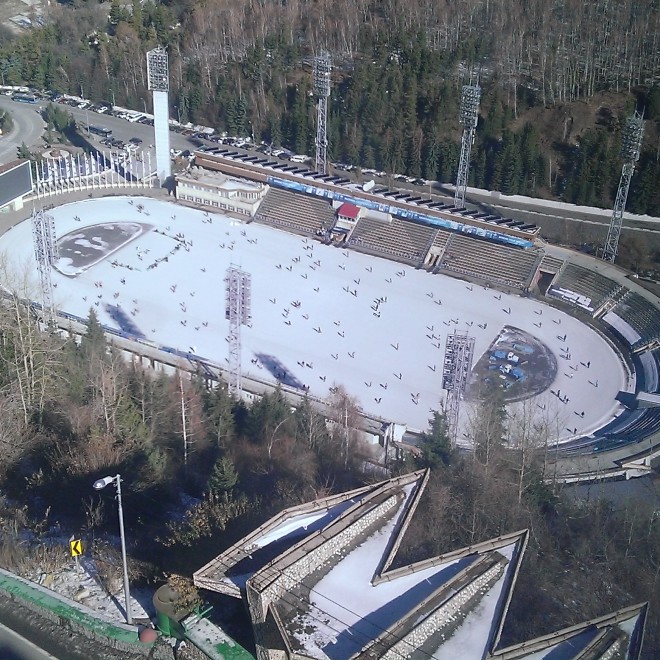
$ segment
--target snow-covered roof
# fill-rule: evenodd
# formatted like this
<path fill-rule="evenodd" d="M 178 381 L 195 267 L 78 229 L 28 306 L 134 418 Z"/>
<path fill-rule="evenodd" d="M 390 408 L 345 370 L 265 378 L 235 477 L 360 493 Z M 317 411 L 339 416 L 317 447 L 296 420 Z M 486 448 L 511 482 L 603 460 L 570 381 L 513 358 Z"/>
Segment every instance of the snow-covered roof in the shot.
<path fill-rule="evenodd" d="M 641 648 L 648 606 L 644 603 L 620 609 L 613 613 L 523 643 L 500 649 L 488 656 L 487 660 L 571 660 L 575 658 L 593 659 L 608 658 L 624 658 L 632 660 L 639 657 Z"/>

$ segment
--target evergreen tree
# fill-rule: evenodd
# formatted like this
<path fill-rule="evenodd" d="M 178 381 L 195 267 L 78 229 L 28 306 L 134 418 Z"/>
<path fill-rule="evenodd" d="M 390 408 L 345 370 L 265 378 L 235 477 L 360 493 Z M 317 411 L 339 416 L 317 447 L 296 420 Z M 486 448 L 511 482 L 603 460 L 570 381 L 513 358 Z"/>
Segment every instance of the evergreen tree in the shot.
<path fill-rule="evenodd" d="M 32 154 L 26 144 L 23 141 L 17 149 L 17 158 L 22 160 L 24 159 L 26 160 L 32 158 Z"/>
<path fill-rule="evenodd" d="M 81 337 L 80 348 L 83 359 L 87 364 L 91 364 L 94 360 L 103 359 L 107 356 L 107 344 L 104 331 L 98 319 L 96 312 L 92 306 L 89 311 L 87 322 L 87 329 L 85 335 Z"/>
<path fill-rule="evenodd" d="M 257 401 L 253 403 L 248 412 L 246 423 L 246 434 L 253 440 L 259 442 L 270 441 L 275 431 L 279 425 L 292 417 L 290 404 L 286 400 L 280 388 L 279 387 L 271 393 L 266 393 Z M 284 431 L 283 423 L 279 430 Z"/>
<path fill-rule="evenodd" d="M 238 474 L 235 469 L 234 465 L 230 458 L 226 456 L 221 456 L 216 461 L 208 482 L 208 488 L 211 493 L 216 496 L 223 494 L 227 494 L 235 487 L 238 482 Z"/>
<path fill-rule="evenodd" d="M 423 467 L 435 468 L 440 465 L 449 463 L 451 456 L 451 444 L 449 434 L 449 429 L 446 414 L 445 412 L 433 411 L 429 424 L 430 430 L 423 434 L 421 445 L 422 452 L 421 463 Z"/>
<path fill-rule="evenodd" d="M 235 421 L 233 413 L 233 402 L 229 394 L 228 389 L 225 383 L 221 382 L 217 386 L 207 389 L 204 399 L 206 413 L 213 435 L 213 440 L 221 447 L 225 447 L 235 434 Z"/>

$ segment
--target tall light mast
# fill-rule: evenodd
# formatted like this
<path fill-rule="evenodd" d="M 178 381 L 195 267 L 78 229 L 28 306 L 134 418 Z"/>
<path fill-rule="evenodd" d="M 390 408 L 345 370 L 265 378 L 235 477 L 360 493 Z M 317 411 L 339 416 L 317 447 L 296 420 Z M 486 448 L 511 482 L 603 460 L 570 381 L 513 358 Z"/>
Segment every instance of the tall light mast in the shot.
<path fill-rule="evenodd" d="M 327 135 L 327 116 L 328 98 L 330 94 L 330 84 L 331 62 L 329 54 L 325 52 L 314 58 L 313 78 L 314 88 L 314 94 L 317 98 L 317 129 L 315 143 L 315 169 L 320 173 L 327 174 L 327 148 L 328 144 Z"/>
<path fill-rule="evenodd" d="M 481 89 L 479 85 L 463 85 L 459 117 L 460 124 L 464 127 L 461 145 L 461 151 L 456 183 L 454 206 L 458 208 L 465 208 L 465 197 L 468 180 L 471 148 L 474 142 L 477 123 Z"/>
<path fill-rule="evenodd" d="M 41 300 L 43 320 L 50 324 L 56 320 L 56 311 L 54 303 L 54 290 L 51 269 L 57 259 L 57 248 L 55 235 L 54 218 L 42 210 L 34 210 L 31 217 L 34 252 L 40 279 Z"/>
<path fill-rule="evenodd" d="M 453 445 L 456 444 L 459 421 L 460 406 L 470 378 L 474 352 L 475 338 L 468 335 L 467 331 L 455 331 L 446 337 L 442 387 L 447 391 L 445 407 L 450 436 Z"/>
<path fill-rule="evenodd" d="M 603 252 L 602 259 L 613 263 L 616 259 L 626 203 L 630 185 L 636 163 L 639 159 L 643 137 L 644 128 L 642 115 L 636 112 L 627 119 L 622 138 L 621 154 L 624 161 L 622 172 L 607 236 Z"/>
<path fill-rule="evenodd" d="M 166 50 L 161 46 L 147 52 L 147 67 L 148 87 L 153 96 L 154 125 L 156 158 L 156 175 L 162 187 L 171 176 L 170 144 L 169 123 L 169 83 L 168 56 Z"/>
<path fill-rule="evenodd" d="M 250 324 L 252 319 L 251 310 L 251 275 L 237 267 L 231 266 L 226 270 L 225 283 L 225 317 L 229 322 L 229 371 L 230 377 L 228 385 L 229 393 L 240 399 L 242 393 L 241 342 L 241 326 Z"/>

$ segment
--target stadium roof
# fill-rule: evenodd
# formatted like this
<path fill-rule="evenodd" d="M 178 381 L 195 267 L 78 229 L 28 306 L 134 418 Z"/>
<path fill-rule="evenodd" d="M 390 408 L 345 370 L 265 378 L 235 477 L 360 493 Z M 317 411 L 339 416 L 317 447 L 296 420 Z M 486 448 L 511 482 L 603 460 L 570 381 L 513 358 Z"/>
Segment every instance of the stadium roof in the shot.
<path fill-rule="evenodd" d="M 517 532 L 413 564 L 390 568 L 428 479 L 428 471 L 419 471 L 380 483 L 285 510 L 193 574 L 196 586 L 247 599 L 257 646 L 262 658 L 306 658 L 322 660 L 389 660 L 446 658 L 477 659 L 603 658 L 607 657 L 638 658 L 647 606 L 638 606 L 506 649 L 498 649 L 501 631 L 527 540 L 527 531 Z"/>

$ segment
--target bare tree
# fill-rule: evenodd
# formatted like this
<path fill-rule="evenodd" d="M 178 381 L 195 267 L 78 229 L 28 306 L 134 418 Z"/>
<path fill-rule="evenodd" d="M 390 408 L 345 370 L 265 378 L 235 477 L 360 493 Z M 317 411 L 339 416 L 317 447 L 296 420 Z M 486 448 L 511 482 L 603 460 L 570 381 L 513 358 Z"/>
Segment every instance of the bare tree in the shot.
<path fill-rule="evenodd" d="M 343 469 L 347 470 L 350 464 L 364 459 L 368 453 L 367 448 L 362 439 L 359 429 L 361 422 L 361 415 L 357 400 L 348 394 L 344 387 L 340 385 L 333 388 L 333 392 L 327 402 L 328 416 L 331 420 L 330 431 L 331 441 L 337 452 L 337 456 Z"/>
<path fill-rule="evenodd" d="M 35 286 L 28 266 L 19 267 L 11 265 L 6 258 L 0 258 L 0 284 L 7 294 L 0 304 L 0 358 L 8 375 L 7 392 L 14 392 L 16 396 L 9 397 L 19 402 L 23 415 L 24 424 L 27 425 L 33 415 L 41 416 L 48 396 L 53 390 L 55 383 L 54 377 L 55 369 L 59 362 L 58 353 L 63 341 L 47 331 L 34 314 L 30 302 L 37 298 Z"/>

